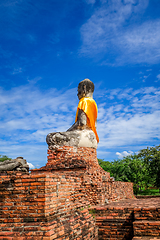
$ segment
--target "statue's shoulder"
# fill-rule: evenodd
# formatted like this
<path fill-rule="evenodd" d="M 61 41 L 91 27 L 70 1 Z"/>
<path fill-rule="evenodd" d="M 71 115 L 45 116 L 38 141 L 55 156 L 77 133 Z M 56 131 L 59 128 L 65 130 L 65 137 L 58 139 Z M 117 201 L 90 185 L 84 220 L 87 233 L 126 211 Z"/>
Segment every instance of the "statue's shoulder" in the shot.
<path fill-rule="evenodd" d="M 87 103 L 93 107 L 94 105 L 97 109 L 97 105 L 94 99 L 90 97 L 88 97 L 87 101 L 89 102 Z"/>
<path fill-rule="evenodd" d="M 84 97 L 80 99 L 79 103 L 88 103 L 92 102 L 92 103 L 96 104 L 95 100 L 93 98 L 89 97 Z"/>

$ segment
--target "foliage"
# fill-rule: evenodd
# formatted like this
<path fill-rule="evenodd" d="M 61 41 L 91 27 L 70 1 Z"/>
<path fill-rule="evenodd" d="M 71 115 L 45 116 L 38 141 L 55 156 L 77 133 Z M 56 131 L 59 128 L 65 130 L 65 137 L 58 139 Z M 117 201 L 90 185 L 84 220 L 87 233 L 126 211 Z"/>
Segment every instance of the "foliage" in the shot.
<path fill-rule="evenodd" d="M 143 160 L 147 167 L 150 175 L 154 182 L 154 184 L 155 186 L 160 188 L 160 145 L 153 147 L 147 147 L 147 149 L 143 149 L 139 152 L 138 157 L 143 159 Z"/>
<path fill-rule="evenodd" d="M 138 190 L 137 194 L 140 195 L 159 195 L 159 190 L 157 189 L 153 189 L 147 188 L 149 189 L 144 189 Z"/>
<path fill-rule="evenodd" d="M 10 158 L 5 155 L 0 155 L 0 162 L 2 162 L 6 160 L 11 160 L 11 158 Z"/>
<path fill-rule="evenodd" d="M 101 167 L 106 171 L 110 172 L 111 177 L 114 177 L 116 181 L 133 182 L 134 184 L 134 192 L 137 193 L 143 189 L 147 189 L 150 187 L 154 186 L 160 188 L 160 144 L 159 146 L 148 148 L 147 146 L 147 149 L 142 149 L 138 154 L 130 155 L 119 160 L 115 160 L 111 162 L 102 160 L 103 159 L 98 159 L 98 161 Z"/>
<path fill-rule="evenodd" d="M 111 176 L 115 178 L 116 181 L 132 182 L 141 187 L 139 188 L 142 188 L 147 180 L 148 175 L 148 171 L 143 161 L 139 158 L 138 158 L 136 154 L 134 155 L 133 155 L 125 157 L 121 160 L 115 160 L 112 162 L 106 162 L 100 159 L 99 162 L 100 166 L 106 171 L 110 172 Z"/>

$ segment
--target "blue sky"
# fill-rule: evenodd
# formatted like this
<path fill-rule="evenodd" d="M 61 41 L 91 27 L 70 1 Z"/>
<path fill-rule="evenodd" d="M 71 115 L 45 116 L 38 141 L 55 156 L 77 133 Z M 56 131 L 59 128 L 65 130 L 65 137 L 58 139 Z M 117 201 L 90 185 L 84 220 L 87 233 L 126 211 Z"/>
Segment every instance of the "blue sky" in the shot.
<path fill-rule="evenodd" d="M 158 145 L 160 138 L 160 18 L 160 0 L 67 0 L 31 0 L 1 0 L 0 5 L 0 113 L 0 154 L 14 158 L 21 155 L 36 167 L 43 166 L 47 163 L 47 145 L 45 141 L 47 133 L 58 131 L 66 131 L 74 122 L 76 110 L 78 104 L 77 91 L 78 83 L 85 78 L 91 79 L 95 85 L 94 99 L 97 103 L 99 111 L 98 116 L 98 131 L 100 142 L 97 151 L 98 157 L 110 161 L 130 154 L 148 146 Z"/>

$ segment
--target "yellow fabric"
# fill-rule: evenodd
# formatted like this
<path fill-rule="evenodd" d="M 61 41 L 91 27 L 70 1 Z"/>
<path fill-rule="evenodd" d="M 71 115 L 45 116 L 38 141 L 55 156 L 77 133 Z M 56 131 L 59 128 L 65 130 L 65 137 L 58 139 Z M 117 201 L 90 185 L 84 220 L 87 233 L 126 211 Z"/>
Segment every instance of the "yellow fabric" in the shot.
<path fill-rule="evenodd" d="M 96 130 L 95 124 L 97 117 L 97 115 L 98 111 L 96 102 L 91 98 L 89 97 L 85 97 L 81 98 L 78 105 L 77 110 L 75 121 L 76 123 L 78 119 L 78 113 L 79 109 L 83 110 L 87 116 L 87 126 L 94 132 L 96 136 L 97 142 L 99 142 L 99 138 Z"/>

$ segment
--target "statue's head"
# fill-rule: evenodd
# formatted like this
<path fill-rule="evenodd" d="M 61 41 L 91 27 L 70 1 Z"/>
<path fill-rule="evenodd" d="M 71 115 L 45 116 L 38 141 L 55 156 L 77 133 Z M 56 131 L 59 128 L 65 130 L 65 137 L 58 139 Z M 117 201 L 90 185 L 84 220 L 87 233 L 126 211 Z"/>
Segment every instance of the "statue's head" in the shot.
<path fill-rule="evenodd" d="M 93 82 L 88 79 L 85 79 L 79 83 L 78 88 L 78 92 L 77 97 L 78 95 L 79 100 L 84 97 L 88 96 L 92 96 L 94 91 L 94 86 Z"/>

